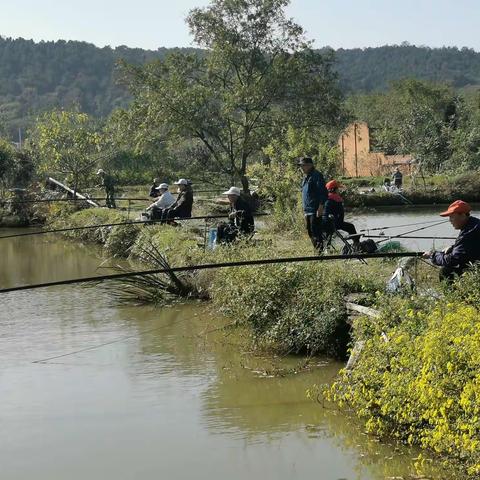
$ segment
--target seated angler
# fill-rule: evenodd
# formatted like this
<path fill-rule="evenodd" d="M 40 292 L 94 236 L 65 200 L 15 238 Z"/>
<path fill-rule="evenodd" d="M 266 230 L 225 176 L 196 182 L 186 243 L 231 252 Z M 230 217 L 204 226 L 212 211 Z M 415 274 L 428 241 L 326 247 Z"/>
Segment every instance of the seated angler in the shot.
<path fill-rule="evenodd" d="M 145 211 L 150 212 L 150 216 L 151 220 L 157 220 L 162 219 L 163 211 L 171 207 L 175 203 L 175 199 L 168 189 L 169 187 L 167 183 L 163 183 L 156 187 L 157 196 L 157 200 L 149 206 Z"/>
<path fill-rule="evenodd" d="M 341 186 L 335 179 L 325 184 L 328 191 L 328 197 L 324 207 L 324 214 L 323 218 L 327 230 L 328 228 L 332 234 L 334 230 L 341 230 L 347 232 L 352 238 L 354 245 L 358 245 L 360 235 L 358 235 L 355 226 L 351 223 L 344 221 L 344 204 L 343 199 L 338 192 Z"/>
<path fill-rule="evenodd" d="M 229 243 L 235 240 L 240 235 L 246 235 L 254 232 L 254 219 L 251 207 L 245 200 L 241 198 L 241 192 L 239 188 L 235 187 L 232 187 L 227 191 L 222 194 L 227 196 L 230 204 L 229 222 L 220 224 L 217 229 L 217 241 L 220 243 Z"/>
<path fill-rule="evenodd" d="M 469 204 L 458 199 L 450 205 L 446 211 L 440 214 L 442 217 L 448 217 L 454 229 L 461 230 L 453 246 L 449 247 L 443 251 L 431 251 L 423 253 L 424 258 L 430 259 L 433 264 L 442 267 L 440 273 L 440 278 L 448 281 L 452 281 L 456 275 L 460 276 L 472 264 L 480 260 L 480 219 L 470 216 L 471 208 Z"/>
<path fill-rule="evenodd" d="M 178 186 L 178 196 L 176 200 L 170 208 L 164 210 L 163 213 L 162 218 L 166 220 L 176 218 L 187 218 L 191 217 L 192 210 L 193 204 L 193 192 L 191 187 L 186 179 L 181 179 L 174 183 Z"/>

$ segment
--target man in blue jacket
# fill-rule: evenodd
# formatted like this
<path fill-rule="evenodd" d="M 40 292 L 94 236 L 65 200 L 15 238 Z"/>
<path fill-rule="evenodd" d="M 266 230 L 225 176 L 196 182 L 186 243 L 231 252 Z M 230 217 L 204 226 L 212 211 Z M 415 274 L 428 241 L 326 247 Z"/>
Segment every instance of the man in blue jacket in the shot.
<path fill-rule="evenodd" d="M 474 217 L 470 216 L 471 208 L 469 204 L 458 199 L 450 205 L 446 211 L 440 214 L 442 217 L 449 217 L 450 222 L 454 228 L 460 232 L 453 246 L 449 247 L 443 251 L 432 251 L 424 253 L 424 258 L 430 259 L 433 264 L 441 267 L 440 278 L 448 281 L 452 281 L 456 275 L 462 275 L 467 268 L 473 263 L 480 260 L 480 220 Z"/>
<path fill-rule="evenodd" d="M 304 178 L 302 182 L 302 201 L 306 224 L 308 234 L 316 251 L 320 253 L 323 249 L 322 219 L 324 206 L 328 196 L 324 178 L 320 172 L 316 170 L 312 159 L 308 157 L 303 157 L 299 159 L 298 163 L 304 174 Z"/>

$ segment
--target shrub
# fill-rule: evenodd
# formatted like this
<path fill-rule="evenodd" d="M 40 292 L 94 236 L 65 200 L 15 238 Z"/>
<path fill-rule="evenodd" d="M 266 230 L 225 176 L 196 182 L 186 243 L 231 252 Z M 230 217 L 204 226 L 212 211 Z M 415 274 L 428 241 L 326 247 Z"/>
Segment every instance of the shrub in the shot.
<path fill-rule="evenodd" d="M 469 475 L 480 475 L 480 316 L 478 308 L 478 271 L 474 271 L 457 282 L 453 292 L 437 300 L 427 300 L 417 297 L 410 299 L 393 299 L 374 326 L 366 322 L 357 329 L 357 336 L 365 340 L 365 345 L 353 371 L 342 371 L 334 385 L 325 389 L 326 397 L 342 405 L 351 407 L 359 416 L 365 419 L 368 430 L 379 435 L 391 435 L 408 443 L 418 445 L 466 464 Z M 458 302 L 461 295 L 471 303 Z"/>

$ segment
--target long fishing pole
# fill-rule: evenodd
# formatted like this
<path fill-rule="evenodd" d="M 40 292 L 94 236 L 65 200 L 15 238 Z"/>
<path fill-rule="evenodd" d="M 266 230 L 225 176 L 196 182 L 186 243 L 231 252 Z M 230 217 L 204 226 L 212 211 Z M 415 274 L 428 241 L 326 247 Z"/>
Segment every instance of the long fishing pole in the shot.
<path fill-rule="evenodd" d="M 379 231 L 396 228 L 401 228 L 420 225 L 426 225 L 436 223 L 439 221 L 437 220 L 432 220 L 434 221 L 430 221 L 413 223 L 398 225 L 382 227 L 369 228 L 367 229 L 360 230 L 360 232 L 368 232 Z"/>
<path fill-rule="evenodd" d="M 438 236 L 412 236 L 400 235 L 398 236 L 389 236 L 386 238 L 391 239 L 397 238 L 412 239 L 433 240 L 456 240 L 456 237 Z M 384 239 L 387 237 L 384 235 L 363 235 L 363 237 L 368 238 L 375 238 Z"/>
<path fill-rule="evenodd" d="M 382 243 L 391 239 L 392 238 L 403 238 L 403 236 L 430 228 L 450 222 L 448 220 L 444 220 L 439 222 L 419 228 L 412 230 L 393 236 L 385 238 L 376 243 Z"/>
<path fill-rule="evenodd" d="M 74 198 L 66 198 L 44 199 L 35 199 L 17 200 L 13 198 L 5 199 L 0 199 L 0 203 L 13 202 L 17 204 L 53 203 L 62 202 L 75 202 L 100 201 L 104 201 L 106 197 L 86 197 L 84 198 L 76 197 Z M 114 197 L 113 200 L 118 201 L 135 201 L 154 202 L 156 198 L 152 197 Z M 200 193 L 210 193 L 207 191 L 194 191 L 193 194 Z"/>
<path fill-rule="evenodd" d="M 228 214 L 221 215 L 200 216 L 181 218 L 183 217 L 177 217 L 168 219 L 154 220 L 139 220 L 114 223 L 90 225 L 78 227 L 67 227 L 58 229 L 42 230 L 34 232 L 27 232 L 2 236 L 0 236 L 0 239 L 8 239 L 20 237 L 34 236 L 55 233 L 61 233 L 73 231 L 84 230 L 117 226 L 136 225 L 166 224 L 171 221 L 183 221 L 200 220 L 219 219 L 228 218 Z M 269 213 L 259 213 L 254 215 L 255 217 L 264 216 L 269 216 Z"/>
<path fill-rule="evenodd" d="M 339 260 L 356 260 L 382 258 L 421 257 L 424 252 L 391 252 L 393 253 L 370 254 L 359 254 L 339 255 L 317 256 L 292 257 L 268 259 L 264 259 L 241 261 L 202 264 L 190 266 L 176 267 L 128 272 L 101 276 L 97 276 L 71 279 L 19 286 L 0 289 L 0 293 L 4 293 L 44 288 L 54 286 L 68 285 L 95 282 L 101 282 L 111 280 L 167 273 L 173 273 L 236 267 L 261 265 L 282 264 L 308 262 L 317 262 Z"/>

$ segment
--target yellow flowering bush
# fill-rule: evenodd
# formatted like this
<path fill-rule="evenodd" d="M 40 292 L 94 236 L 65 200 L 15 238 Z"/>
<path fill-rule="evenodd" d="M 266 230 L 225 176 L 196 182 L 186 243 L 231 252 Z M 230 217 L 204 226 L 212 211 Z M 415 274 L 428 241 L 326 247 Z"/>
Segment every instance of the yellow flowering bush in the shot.
<path fill-rule="evenodd" d="M 369 321 L 365 319 L 359 329 L 365 340 L 365 346 L 353 371 L 342 371 L 336 382 L 325 391 L 327 398 L 341 405 L 350 407 L 366 421 L 366 427 L 370 432 L 380 435 L 391 435 L 409 444 L 416 444 L 461 462 L 467 466 L 467 474 L 474 476 L 480 475 L 480 313 L 476 305 L 451 300 L 457 296 L 453 293 L 437 301 L 428 300 L 422 305 L 418 298 L 411 300 L 393 300 L 375 325 L 368 325 Z M 455 289 L 463 288 L 460 281 Z"/>

